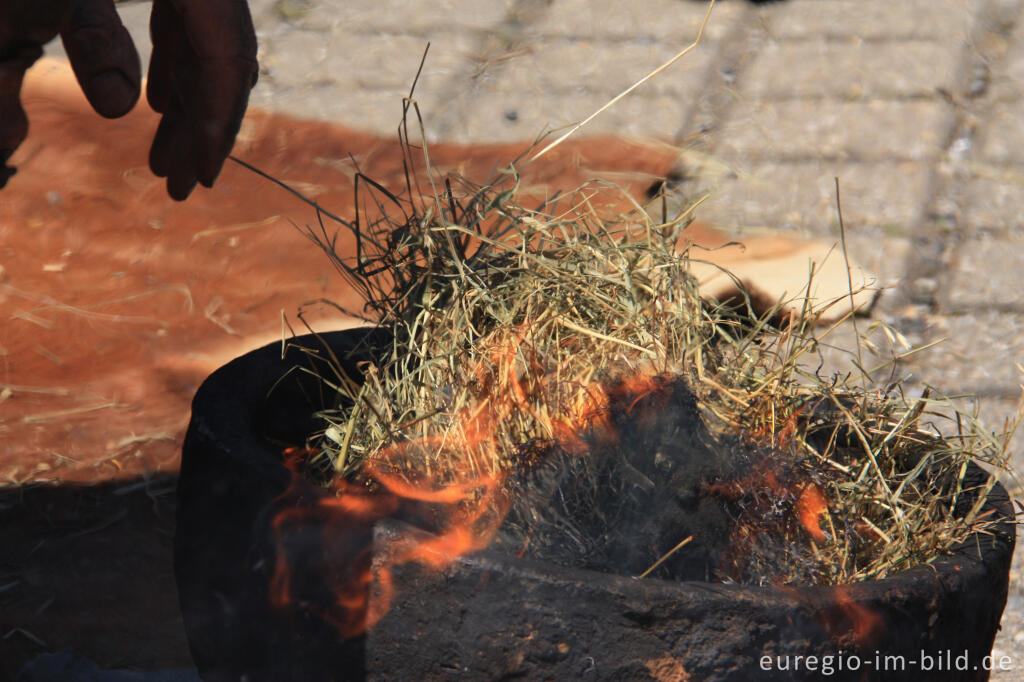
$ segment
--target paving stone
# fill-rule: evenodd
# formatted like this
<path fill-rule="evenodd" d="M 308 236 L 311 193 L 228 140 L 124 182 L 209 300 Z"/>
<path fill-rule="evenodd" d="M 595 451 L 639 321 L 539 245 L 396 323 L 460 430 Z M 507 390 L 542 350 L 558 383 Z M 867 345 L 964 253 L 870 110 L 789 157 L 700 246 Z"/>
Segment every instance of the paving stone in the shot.
<path fill-rule="evenodd" d="M 878 100 L 852 102 L 827 100 L 741 101 L 734 107 L 734 116 L 723 125 L 718 135 L 717 154 L 730 159 L 794 159 L 817 158 L 880 160 L 902 159 L 920 161 L 936 159 L 942 154 L 951 118 L 950 106 L 940 101 L 894 101 Z"/>
<path fill-rule="evenodd" d="M 341 41 L 326 45 L 312 53 L 301 45 L 309 39 L 304 33 L 293 31 L 265 43 L 267 53 L 261 60 L 261 78 L 251 96 L 251 104 L 301 117 L 336 121 L 384 135 L 393 134 L 400 117 L 402 98 L 407 95 L 417 70 L 425 43 L 421 38 L 413 36 L 369 36 L 359 46 Z M 425 113 L 436 111 L 447 101 L 452 82 L 457 82 L 465 70 L 464 55 L 473 49 L 475 42 L 465 35 L 452 33 L 432 47 L 417 86 L 416 98 Z M 301 50 L 306 59 L 291 56 L 293 50 Z"/>
<path fill-rule="evenodd" d="M 790 0 L 764 10 L 768 30 L 773 37 L 780 39 L 794 39 L 824 36 L 876 40 L 934 39 L 952 43 L 964 41 L 969 34 L 979 3 L 968 0 L 904 0 L 900 2 L 865 2 L 858 0 Z"/>
<path fill-rule="evenodd" d="M 564 129 L 594 112 L 610 100 L 607 95 L 581 89 L 578 93 L 555 98 L 538 98 L 527 96 L 518 88 L 496 87 L 482 92 L 470 91 L 449 102 L 434 126 L 432 137 L 457 142 L 501 142 L 531 140 L 547 130 Z M 608 134 L 654 140 L 669 140 L 681 124 L 681 117 L 677 97 L 666 95 L 642 96 L 636 93 L 624 99 L 592 121 L 578 136 Z"/>
<path fill-rule="evenodd" d="M 1024 47 L 1015 47 L 1000 69 L 989 76 L 990 80 L 988 87 L 989 98 L 994 101 L 1015 101 L 1024 97 Z"/>
<path fill-rule="evenodd" d="M 1014 237 L 1024 234 L 1024 210 L 1022 210 L 1022 196 L 1024 196 L 1024 167 L 1009 166 L 1005 167 L 977 165 L 972 168 L 973 176 L 966 179 L 967 188 L 966 192 L 967 204 L 964 208 L 964 220 L 965 229 L 970 235 L 981 230 L 985 230 Z"/>
<path fill-rule="evenodd" d="M 872 226 L 852 228 L 847 226 L 847 246 L 850 258 L 867 272 L 872 273 L 875 277 L 875 286 L 887 290 L 899 285 L 905 273 L 905 263 L 907 254 L 911 246 L 911 239 L 889 235 L 880 227 Z M 882 291 L 881 300 L 887 308 L 889 300 L 894 298 L 890 291 Z M 838 240 L 838 229 L 832 238 Z"/>
<path fill-rule="evenodd" d="M 1020 9 L 1018 1 L 1012 0 L 1003 4 L 1014 6 L 1004 9 L 1001 19 L 1004 23 L 1014 23 L 1008 48 L 1002 61 L 992 65 L 991 86 L 993 97 L 999 99 L 1017 99 L 1024 93 L 1024 22 L 1020 21 Z"/>
<path fill-rule="evenodd" d="M 978 417 L 981 422 L 990 432 L 1001 435 L 1011 428 L 1019 406 L 1019 398 L 983 398 L 978 401 Z M 1010 455 L 1009 462 L 1016 479 L 1010 476 L 1006 477 L 1007 488 L 1014 496 L 1019 497 L 1024 494 L 1024 424 L 1011 436 L 1008 451 Z M 1024 584 L 1020 594 L 1024 597 Z"/>
<path fill-rule="evenodd" d="M 294 28 L 315 31 L 335 36 L 343 34 L 407 34 L 422 35 L 434 32 L 448 32 L 454 29 L 483 30 L 491 29 L 504 21 L 513 11 L 518 3 L 514 0 L 491 0 L 484 2 L 473 0 L 432 0 L 427 11 L 411 11 L 407 0 L 375 0 L 371 3 L 346 0 L 276 0 L 261 3 L 258 16 L 254 7 L 253 12 L 263 24 L 284 22 Z"/>
<path fill-rule="evenodd" d="M 1001 661 L 1003 656 L 1007 656 L 1011 659 L 1010 670 L 1004 670 L 1000 668 L 993 670 L 989 679 L 993 682 L 1021 682 L 1024 669 L 1024 657 L 1021 653 L 1024 649 L 1024 596 L 1021 595 L 1023 581 L 1011 577 L 1010 593 L 1000 630 L 997 634 L 992 653 L 995 661 Z M 1024 573 L 1024 552 L 1016 551 L 1014 557 L 1014 561 L 1010 576 L 1020 576 Z M 1018 535 L 1018 547 L 1024 539 Z"/>
<path fill-rule="evenodd" d="M 923 335 L 925 342 L 944 339 L 941 343 L 925 352 L 913 356 L 905 362 L 905 367 L 913 373 L 916 381 L 934 386 L 947 395 L 964 394 L 980 395 L 984 397 L 1009 397 L 1019 394 L 1022 378 L 1014 363 L 1024 363 L 1024 315 L 980 310 L 970 314 L 934 317 Z"/>
<path fill-rule="evenodd" d="M 854 40 L 842 41 L 823 38 L 813 38 L 806 41 L 770 42 L 761 50 L 748 70 L 741 78 L 743 95 L 748 98 L 827 97 L 845 100 L 935 97 L 937 88 L 953 89 L 960 53 L 959 46 L 927 41 L 913 40 L 897 42 L 869 43 Z"/>
<path fill-rule="evenodd" d="M 356 90 L 402 89 L 407 93 L 419 66 L 427 41 L 417 36 L 367 36 L 358 40 L 330 41 L 315 33 L 295 31 L 267 40 L 266 53 L 260 66 L 269 84 L 329 85 L 336 88 L 335 97 L 341 101 Z M 418 92 L 443 88 L 455 74 L 464 71 L 465 55 L 472 51 L 475 41 L 463 33 L 440 33 L 431 47 L 417 88 Z M 304 60 L 292 54 L 299 49 L 308 56 Z M 309 49 L 308 42 L 316 42 L 317 49 Z"/>
<path fill-rule="evenodd" d="M 997 163 L 1016 163 L 1024 166 L 1024 100 L 995 102 L 987 114 L 987 119 L 983 135 L 984 135 L 980 152 L 983 161 Z"/>
<path fill-rule="evenodd" d="M 607 42 L 530 33 L 524 36 L 516 51 L 490 60 L 466 32 L 449 32 L 432 37 L 431 50 L 416 96 L 427 113 L 437 104 L 435 135 L 463 142 L 511 141 L 534 137 L 545 129 L 567 125 L 582 119 L 678 52 L 677 44 L 640 39 Z M 419 35 L 343 35 L 327 41 L 322 32 L 291 28 L 266 35 L 261 46 L 264 75 L 253 94 L 252 103 L 300 115 L 339 120 L 386 135 L 394 129 L 393 117 L 387 115 L 393 96 L 397 107 L 411 81 L 426 41 Z M 696 50 L 598 119 L 587 129 L 587 133 L 620 133 L 625 135 L 672 139 L 685 117 L 678 100 L 698 91 L 712 56 Z M 332 96 L 328 89 L 352 93 L 350 97 Z M 372 106 L 380 101 L 386 109 Z"/>
<path fill-rule="evenodd" d="M 588 40 L 570 40 L 540 36 L 524 40 L 521 53 L 491 64 L 481 64 L 472 77 L 447 100 L 439 131 L 441 136 L 454 135 L 457 141 L 479 141 L 531 139 L 545 129 L 566 126 L 587 117 L 614 97 L 672 57 L 677 51 L 676 46 L 664 42 L 622 41 L 606 44 Z M 711 59 L 707 53 L 694 52 L 676 63 L 657 78 L 644 84 L 588 125 L 585 134 L 611 133 L 668 140 L 673 138 L 685 119 L 688 104 L 699 91 Z"/>
<path fill-rule="evenodd" d="M 735 170 L 735 174 L 705 172 L 696 185 L 712 194 L 698 209 L 698 216 L 729 229 L 763 226 L 797 231 L 811 235 L 838 235 L 834 177 L 840 178 L 844 222 L 851 233 L 870 228 L 879 228 L 889 235 L 905 236 L 917 225 L 927 199 L 929 172 L 926 165 L 914 162 L 855 163 L 810 160 L 789 163 L 772 161 L 753 162 Z"/>
<path fill-rule="evenodd" d="M 408 94 L 408 87 L 389 90 L 358 90 L 353 92 L 343 101 L 339 101 L 334 84 L 327 83 L 279 87 L 252 97 L 255 106 L 265 106 L 264 102 L 270 100 L 277 103 L 272 110 L 299 117 L 311 119 L 343 122 L 345 126 L 370 132 L 388 138 L 394 137 L 402 117 L 402 98 Z M 427 126 L 431 125 L 431 114 L 441 107 L 440 97 L 418 97 L 419 101 Z"/>
<path fill-rule="evenodd" d="M 524 42 L 524 54 L 504 60 L 495 68 L 482 75 L 502 86 L 522 90 L 524 95 L 557 99 L 583 91 L 598 93 L 610 98 L 626 89 L 673 57 L 678 51 L 678 46 L 665 42 L 641 41 L 626 41 L 607 44 L 592 40 L 553 39 Z M 639 95 L 675 95 L 684 102 L 681 108 L 677 98 L 674 108 L 685 110 L 685 98 L 699 91 L 713 58 L 706 52 L 694 52 L 684 57 L 656 77 L 638 87 L 634 92 Z"/>
<path fill-rule="evenodd" d="M 705 2 L 680 2 L 676 0 L 645 0 L 642 6 L 615 0 L 555 0 L 546 15 L 544 25 L 538 29 L 548 35 L 569 36 L 585 36 L 600 40 L 649 38 L 671 42 L 678 51 L 693 41 L 707 8 Z M 701 43 L 703 49 L 728 34 L 732 26 L 748 9 L 743 3 L 719 3 L 714 7 Z"/>
<path fill-rule="evenodd" d="M 375 36 L 366 37 L 357 44 L 346 41 L 332 41 L 327 47 L 323 68 L 337 79 L 343 88 L 378 89 L 398 88 L 408 91 L 416 74 L 427 45 L 425 39 L 414 36 Z M 417 86 L 417 94 L 439 90 L 458 77 L 466 77 L 466 56 L 472 53 L 475 43 L 472 37 L 463 32 L 438 32 L 430 37 L 431 43 Z"/>
<path fill-rule="evenodd" d="M 1024 251 L 1024 233 L 1019 233 L 1012 239 L 993 235 L 984 231 L 972 235 L 963 241 L 957 248 L 955 269 L 949 283 L 946 307 L 952 311 L 967 311 L 992 305 L 1024 311 L 1024 290 L 1021 286 L 1021 264 Z"/>

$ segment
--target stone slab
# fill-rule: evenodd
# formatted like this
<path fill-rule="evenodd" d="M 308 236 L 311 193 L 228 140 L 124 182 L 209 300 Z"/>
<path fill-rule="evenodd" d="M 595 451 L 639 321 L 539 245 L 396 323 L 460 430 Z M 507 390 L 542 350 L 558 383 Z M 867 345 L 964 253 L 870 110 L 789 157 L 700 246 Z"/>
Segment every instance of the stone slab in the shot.
<path fill-rule="evenodd" d="M 912 382 L 934 386 L 946 395 L 966 394 L 1006 398 L 1018 395 L 1023 377 L 1014 363 L 1024 364 L 1024 315 L 981 309 L 962 315 L 937 315 L 932 317 L 921 335 L 923 343 L 942 340 L 937 346 L 909 358 L 902 364 L 913 375 Z"/>
<path fill-rule="evenodd" d="M 339 41 L 324 43 L 320 49 L 308 50 L 308 40 L 324 42 L 322 37 L 292 30 L 266 39 L 262 45 L 261 78 L 250 98 L 253 105 L 302 117 L 336 121 L 384 135 L 394 133 L 401 112 L 402 98 L 408 94 L 427 43 L 424 38 L 409 35 L 395 36 L 367 36 L 359 41 Z M 450 85 L 466 71 L 465 56 L 475 48 L 475 40 L 463 33 L 442 33 L 432 45 L 416 90 L 416 98 L 426 110 L 436 110 L 445 101 Z"/>
<path fill-rule="evenodd" d="M 1013 238 L 1000 237 L 987 232 L 977 232 L 965 238 L 957 247 L 955 267 L 947 287 L 946 307 L 955 312 L 965 312 L 989 307 L 1010 308 L 1024 310 L 1024 289 L 1021 285 L 1021 263 L 1024 252 L 1024 234 L 1018 234 Z"/>
<path fill-rule="evenodd" d="M 348 0 L 272 0 L 251 8 L 258 23 L 264 26 L 284 22 L 292 29 L 320 32 L 326 38 L 349 34 L 390 35 L 408 34 L 421 36 L 439 32 L 489 30 L 513 15 L 517 6 L 524 3 L 514 0 L 490 0 L 486 2 L 471 0 L 434 0 L 420 11 L 412 11 L 407 0 L 375 0 L 371 2 L 355 2 Z"/>
<path fill-rule="evenodd" d="M 971 174 L 963 180 L 967 184 L 966 201 L 963 211 L 962 222 L 966 235 L 982 230 L 1005 235 L 1014 238 L 1024 234 L 1024 212 L 1020 198 L 1024 195 L 1024 167 L 1008 166 L 1003 167 L 980 164 L 975 164 L 970 168 Z"/>
<path fill-rule="evenodd" d="M 946 102 L 925 100 L 897 101 L 888 100 L 846 101 L 822 100 L 745 101 L 734 107 L 734 116 L 720 128 L 716 153 L 730 159 L 795 159 L 816 158 L 863 160 L 896 160 L 929 161 L 940 157 L 949 134 L 951 111 Z"/>
<path fill-rule="evenodd" d="M 741 79 L 743 96 L 750 98 L 831 98 L 839 100 L 936 98 L 938 88 L 953 89 L 961 50 L 960 46 L 924 40 L 912 40 L 897 42 L 867 43 L 857 40 L 835 40 L 824 38 L 813 38 L 805 41 L 773 41 L 765 45 Z"/>
<path fill-rule="evenodd" d="M 603 94 L 610 98 L 625 90 L 672 58 L 678 51 L 678 45 L 662 41 L 617 41 L 609 44 L 594 40 L 573 40 L 552 38 L 524 41 L 521 53 L 508 57 L 493 68 L 475 74 L 476 78 L 503 86 L 522 90 L 525 97 L 535 97 L 557 100 L 583 91 Z M 638 95 L 673 95 L 678 98 L 675 108 L 685 108 L 686 100 L 698 92 L 713 58 L 707 51 L 696 51 L 683 57 L 656 77 L 638 87 L 634 92 Z"/>
<path fill-rule="evenodd" d="M 1005 164 L 1012 164 L 1024 167 L 1024 100 L 999 101 L 992 103 L 985 113 L 987 119 L 984 125 L 980 150 L 980 159 L 986 163 Z"/>
<path fill-rule="evenodd" d="M 768 30 L 773 37 L 780 39 L 796 39 L 820 36 L 893 41 L 915 39 L 925 39 L 952 42 L 962 41 L 968 36 L 979 4 L 968 0 L 905 0 L 901 2 L 863 2 L 859 0 L 790 0 L 775 7 L 765 7 L 763 11 Z"/>
<path fill-rule="evenodd" d="M 710 191 L 710 197 L 696 211 L 700 217 L 732 230 L 748 227 L 768 227 L 793 230 L 812 235 L 838 234 L 838 225 L 834 177 L 839 176 L 844 223 L 851 232 L 875 227 L 893 236 L 904 236 L 913 231 L 919 221 L 928 196 L 929 170 L 926 165 L 914 162 L 845 163 L 821 160 L 807 160 L 798 162 L 762 161 L 714 168 L 701 173 L 694 189 L 694 197 L 701 191 Z"/>
<path fill-rule="evenodd" d="M 584 36 L 601 41 L 646 38 L 669 42 L 681 49 L 693 41 L 708 6 L 703 2 L 680 2 L 676 0 L 645 0 L 642 6 L 615 0 L 558 0 L 552 3 L 539 30 L 546 35 L 573 36 Z M 742 2 L 718 2 L 712 11 L 701 45 L 702 50 L 729 33 L 734 22 L 740 19 L 749 9 Z"/>

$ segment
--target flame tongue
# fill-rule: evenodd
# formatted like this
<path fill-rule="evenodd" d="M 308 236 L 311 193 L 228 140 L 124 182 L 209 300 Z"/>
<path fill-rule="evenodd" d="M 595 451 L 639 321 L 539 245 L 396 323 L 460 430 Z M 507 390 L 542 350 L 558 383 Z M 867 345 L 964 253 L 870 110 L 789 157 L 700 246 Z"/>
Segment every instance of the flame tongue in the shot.
<path fill-rule="evenodd" d="M 503 474 L 474 474 L 464 461 L 478 448 L 461 447 L 442 471 L 431 471 L 424 466 L 426 449 L 450 446 L 432 439 L 399 444 L 375 456 L 360 470 L 358 485 L 342 479 L 333 480 L 330 491 L 315 491 L 300 473 L 301 456 L 311 452 L 294 450 L 285 455 L 293 473 L 292 486 L 279 501 L 281 509 L 274 518 L 273 528 L 277 539 L 277 558 L 271 583 L 271 602 L 280 608 L 294 605 L 316 612 L 326 621 L 332 623 L 343 637 L 355 637 L 370 628 L 387 612 L 391 599 L 393 566 L 413 562 L 432 569 L 443 569 L 462 555 L 487 547 L 501 522 L 508 506 L 502 487 Z M 381 522 L 404 521 L 376 539 L 373 531 Z M 322 586 L 329 595 L 296 594 L 297 587 Z"/>
<path fill-rule="evenodd" d="M 570 422 L 575 440 L 562 441 L 538 464 L 511 477 L 509 485 L 514 491 L 512 508 L 496 539 L 496 546 L 508 552 L 556 563 L 633 576 L 645 575 L 674 580 L 705 580 L 714 575 L 719 560 L 723 538 L 728 538 L 729 516 L 721 504 L 702 502 L 701 487 L 717 477 L 732 475 L 732 462 L 718 452 L 701 419 L 696 400 L 683 378 L 669 374 L 627 376 L 589 385 Z M 692 535 L 684 551 L 672 551 Z"/>
<path fill-rule="evenodd" d="M 681 465 L 686 459 L 712 460 L 694 398 L 681 379 L 664 376 L 638 376 L 605 383 L 589 381 L 578 391 L 566 416 L 546 419 L 551 436 L 525 443 L 518 454 L 517 467 L 494 470 L 493 462 L 510 460 L 497 456 L 496 424 L 532 409 L 535 392 L 553 390 L 540 380 L 519 377 L 513 370 L 509 348 L 503 347 L 490 356 L 490 370 L 480 372 L 481 385 L 493 379 L 495 371 L 514 378 L 505 399 L 491 398 L 456 412 L 448 433 L 397 443 L 367 460 L 353 483 L 339 479 L 330 491 L 314 496 L 298 482 L 281 502 L 284 509 L 275 520 L 279 549 L 271 596 L 277 606 L 305 602 L 305 608 L 321 608 L 347 637 L 371 627 L 386 611 L 391 594 L 392 568 L 412 562 L 438 571 L 463 555 L 487 547 L 502 528 L 497 546 L 510 552 L 637 575 L 686 536 L 678 513 L 659 518 L 658 509 L 670 503 L 669 486 L 658 491 L 654 482 L 658 477 L 702 474 L 705 470 Z M 294 558 L 289 559 L 288 533 L 306 538 L 318 524 L 323 529 L 315 544 L 324 559 L 301 559 L 316 565 L 335 596 L 329 607 L 319 607 L 295 594 Z M 686 569 L 696 577 L 705 578 L 712 559 L 700 554 L 699 567 Z M 402 522 L 387 533 L 373 537 L 373 527 L 390 521 Z M 679 566 L 667 561 L 665 571 L 678 578 Z M 328 557 L 348 564 L 340 571 L 329 565 Z"/>
<path fill-rule="evenodd" d="M 796 504 L 796 512 L 800 523 L 816 542 L 823 543 L 829 539 L 820 524 L 823 516 L 828 517 L 828 504 L 819 487 L 813 483 L 809 483 L 802 489 Z"/>
<path fill-rule="evenodd" d="M 279 551 L 272 584 L 272 601 L 279 606 L 296 604 L 318 612 L 347 638 L 363 632 L 386 614 L 392 595 L 392 569 L 407 562 L 441 571 L 462 556 L 491 546 L 506 553 L 609 572 L 683 580 L 748 579 L 763 557 L 789 547 L 795 528 L 817 543 L 829 542 L 828 503 L 820 487 L 786 467 L 774 450 L 750 451 L 737 440 L 724 443 L 707 433 L 693 394 L 683 379 L 669 375 L 637 375 L 604 382 L 588 381 L 572 393 L 565 416 L 531 415 L 549 428 L 546 436 L 523 443 L 513 456 L 501 452 L 496 434 L 501 423 L 538 410 L 534 398 L 539 391 L 551 391 L 554 379 L 515 372 L 515 353 L 522 350 L 521 336 L 499 347 L 475 374 L 489 397 L 454 413 L 447 432 L 396 443 L 367 460 L 353 482 L 337 479 L 330 490 L 313 495 L 297 473 L 294 489 L 281 500 L 283 510 L 275 520 Z M 318 580 L 334 595 L 326 600 L 296 593 L 298 583 Z M 492 394 L 498 374 L 511 389 L 500 400 Z M 296 536 L 317 548 L 293 557 Z M 301 576 L 291 573 L 298 562 L 307 562 Z"/>

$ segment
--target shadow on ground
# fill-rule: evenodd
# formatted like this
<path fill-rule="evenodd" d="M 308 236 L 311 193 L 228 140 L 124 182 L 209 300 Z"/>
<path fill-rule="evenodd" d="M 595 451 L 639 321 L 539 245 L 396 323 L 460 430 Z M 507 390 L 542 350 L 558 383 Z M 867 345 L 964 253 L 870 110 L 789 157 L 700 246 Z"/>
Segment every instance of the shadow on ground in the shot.
<path fill-rule="evenodd" d="M 14 679 L 24 664 L 43 653 L 70 647 L 74 653 L 92 659 L 103 669 L 162 669 L 192 666 L 179 609 L 172 565 L 176 475 L 159 475 L 144 479 L 133 479 L 86 486 L 35 486 L 5 490 L 0 495 L 0 618 L 0 679 Z"/>

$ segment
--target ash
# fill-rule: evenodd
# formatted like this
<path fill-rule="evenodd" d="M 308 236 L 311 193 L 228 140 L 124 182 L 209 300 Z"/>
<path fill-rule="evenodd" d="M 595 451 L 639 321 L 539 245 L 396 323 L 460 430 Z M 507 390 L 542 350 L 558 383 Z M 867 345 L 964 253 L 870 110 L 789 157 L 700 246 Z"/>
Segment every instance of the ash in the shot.
<path fill-rule="evenodd" d="M 739 513 L 734 501 L 707 492 L 716 484 L 742 477 L 753 463 L 754 456 L 709 434 L 693 394 L 682 377 L 657 376 L 654 389 L 638 395 L 613 382 L 609 386 L 610 402 L 603 428 L 584 435 L 590 451 L 585 455 L 572 454 L 551 443 L 535 465 L 522 472 L 509 484 L 515 501 L 492 546 L 510 554 L 581 568 L 639 577 L 666 554 L 670 555 L 648 575 L 669 580 L 717 581 L 722 578 L 721 567 L 729 562 L 729 544 Z M 692 536 L 691 542 L 669 554 L 682 540 Z"/>

